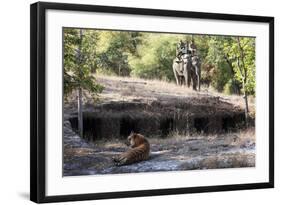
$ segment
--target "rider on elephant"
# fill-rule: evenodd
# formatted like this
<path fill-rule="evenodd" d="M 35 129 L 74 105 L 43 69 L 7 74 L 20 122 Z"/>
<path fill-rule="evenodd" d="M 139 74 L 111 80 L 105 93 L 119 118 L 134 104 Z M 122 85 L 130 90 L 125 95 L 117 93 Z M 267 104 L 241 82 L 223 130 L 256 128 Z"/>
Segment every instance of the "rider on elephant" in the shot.
<path fill-rule="evenodd" d="M 181 39 L 180 42 L 177 44 L 176 55 L 178 59 L 178 61 L 181 61 L 181 56 L 187 53 L 187 44 L 185 44 Z"/>
<path fill-rule="evenodd" d="M 188 49 L 191 53 L 192 56 L 198 55 L 196 53 L 197 49 L 197 45 L 196 47 L 195 43 L 193 39 L 189 45 L 189 48 Z"/>

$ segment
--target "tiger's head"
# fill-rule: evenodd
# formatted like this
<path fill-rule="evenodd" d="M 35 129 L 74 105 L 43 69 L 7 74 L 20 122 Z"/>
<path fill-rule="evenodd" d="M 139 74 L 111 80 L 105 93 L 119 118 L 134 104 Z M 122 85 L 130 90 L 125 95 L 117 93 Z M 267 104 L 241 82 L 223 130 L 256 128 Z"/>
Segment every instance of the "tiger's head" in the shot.
<path fill-rule="evenodd" d="M 137 147 L 142 144 L 146 142 L 146 140 L 143 135 L 135 133 L 132 131 L 130 135 L 128 136 L 127 141 L 127 145 L 131 147 L 132 148 Z"/>

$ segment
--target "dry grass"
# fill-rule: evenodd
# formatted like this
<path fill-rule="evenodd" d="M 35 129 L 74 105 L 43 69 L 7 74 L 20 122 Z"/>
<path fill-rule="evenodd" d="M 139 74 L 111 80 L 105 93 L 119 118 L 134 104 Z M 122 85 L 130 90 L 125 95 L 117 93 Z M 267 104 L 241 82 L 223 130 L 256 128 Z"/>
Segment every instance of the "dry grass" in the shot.
<path fill-rule="evenodd" d="M 172 98 L 190 98 L 211 97 L 215 97 L 224 102 L 233 104 L 238 108 L 244 109 L 245 106 L 243 97 L 236 95 L 228 95 L 221 93 L 217 92 L 212 88 L 202 88 L 200 92 L 194 91 L 191 87 L 179 86 L 173 82 L 169 82 L 162 80 L 153 79 L 149 80 L 135 77 L 126 77 L 112 76 L 100 74 L 96 74 L 95 77 L 100 84 L 104 86 L 104 91 L 100 95 L 99 102 L 116 101 L 155 101 L 164 96 Z M 255 116 L 255 99 L 253 96 L 249 96 L 248 100 L 250 112 L 250 116 Z M 92 99 L 91 95 L 86 91 L 84 91 L 83 103 L 97 103 L 98 101 Z M 73 92 L 67 99 L 68 103 L 73 103 L 77 101 L 77 93 Z"/>
<path fill-rule="evenodd" d="M 169 93 L 177 95 L 183 95 L 190 94 L 197 95 L 198 93 L 189 88 L 182 86 L 177 86 L 175 83 L 162 80 L 155 79 L 147 80 L 135 77 L 127 77 L 111 76 L 99 74 L 95 76 L 99 81 L 99 79 L 103 79 L 118 82 L 124 82 L 129 84 L 131 90 L 132 88 L 135 92 L 135 87 L 136 89 L 137 85 L 141 85 L 144 87 L 148 88 L 148 90 L 151 90 L 164 93 Z"/>
<path fill-rule="evenodd" d="M 176 131 L 170 132 L 167 138 L 161 139 L 162 140 L 167 141 L 167 143 L 174 142 L 172 141 L 191 140 L 195 140 L 206 139 L 207 141 L 211 141 L 215 139 L 224 138 L 227 143 L 229 144 L 238 145 L 238 143 L 243 143 L 246 141 L 255 141 L 255 130 L 254 126 L 249 128 L 236 131 L 238 132 L 220 133 L 206 133 L 208 134 L 202 133 L 195 133 L 188 135 L 183 135 Z M 149 141 L 154 141 L 154 139 L 157 143 L 158 138 L 153 138 Z"/>
<path fill-rule="evenodd" d="M 233 104 L 238 107 L 244 109 L 244 100 L 242 96 L 234 95 L 227 95 L 216 91 L 212 88 L 204 88 L 199 92 L 185 86 L 178 86 L 173 82 L 169 82 L 162 80 L 154 79 L 148 80 L 135 77 L 127 77 L 111 76 L 99 74 L 96 77 L 98 81 L 105 86 L 105 88 L 113 86 L 116 92 L 111 92 L 112 98 L 118 98 L 122 100 L 128 100 L 131 96 L 131 100 L 136 98 L 137 96 L 142 97 L 142 91 L 146 91 L 147 97 L 153 99 L 159 95 L 167 95 L 177 97 L 209 97 L 218 97 L 222 101 Z M 253 96 L 249 96 L 248 101 L 251 114 L 255 112 L 255 99 Z M 107 96 L 111 95 L 108 93 L 105 95 L 102 92 L 101 96 Z M 107 83 L 111 81 L 111 85 Z"/>
<path fill-rule="evenodd" d="M 69 155 L 76 156 L 87 156 L 93 153 L 93 150 L 89 148 L 68 148 L 64 149 L 64 155 L 69 156 Z"/>
<path fill-rule="evenodd" d="M 126 147 L 125 142 L 124 144 L 125 140 L 126 139 L 122 140 L 117 138 L 112 138 L 108 139 L 100 139 L 96 140 L 93 142 L 87 142 L 89 143 L 93 146 L 96 146 L 108 148 L 115 148 Z"/>
<path fill-rule="evenodd" d="M 146 136 L 152 145 L 179 145 L 184 143 L 188 141 L 198 140 L 203 141 L 210 145 L 220 142 L 229 146 L 240 147 L 247 144 L 255 142 L 255 128 L 247 128 L 249 129 L 240 130 L 236 132 L 232 133 L 226 133 L 200 134 L 200 133 L 189 135 L 184 135 L 180 134 L 176 131 L 171 132 L 168 137 L 164 138 L 156 137 L 152 137 Z M 96 146 L 100 147 L 109 148 L 126 148 L 127 146 L 125 144 L 126 138 L 122 139 L 111 138 L 106 140 L 102 139 L 91 143 L 94 147 Z"/>

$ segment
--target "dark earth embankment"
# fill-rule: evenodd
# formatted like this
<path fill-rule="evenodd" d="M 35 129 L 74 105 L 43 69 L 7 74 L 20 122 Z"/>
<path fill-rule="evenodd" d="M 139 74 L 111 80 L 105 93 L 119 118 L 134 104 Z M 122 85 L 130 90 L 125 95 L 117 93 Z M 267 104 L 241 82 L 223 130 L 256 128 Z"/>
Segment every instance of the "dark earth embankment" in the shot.
<path fill-rule="evenodd" d="M 202 92 L 200 94 L 192 91 L 189 89 L 173 85 L 174 84 L 155 81 L 146 81 L 137 79 L 109 78 L 99 78 L 98 80 L 105 88 L 100 98 L 99 102 L 87 102 L 84 109 L 84 134 L 87 139 L 91 140 L 111 138 L 125 138 L 133 130 L 147 135 L 166 137 L 171 131 L 176 131 L 182 134 L 187 134 L 195 132 L 214 133 L 231 131 L 236 128 L 240 128 L 244 123 L 244 110 L 229 99 Z M 77 131 L 77 113 L 75 105 L 69 105 L 65 107 L 65 119 L 69 120 L 73 128 Z"/>

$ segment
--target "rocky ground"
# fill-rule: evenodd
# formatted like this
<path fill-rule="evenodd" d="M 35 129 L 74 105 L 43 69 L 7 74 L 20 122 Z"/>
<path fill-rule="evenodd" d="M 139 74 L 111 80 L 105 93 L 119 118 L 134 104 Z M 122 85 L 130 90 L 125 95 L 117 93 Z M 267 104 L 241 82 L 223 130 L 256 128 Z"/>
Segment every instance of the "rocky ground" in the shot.
<path fill-rule="evenodd" d="M 70 124 L 65 123 L 64 154 L 64 176 L 86 175 L 99 174 L 129 173 L 144 172 L 167 171 L 183 170 L 206 169 L 228 168 L 247 167 L 255 167 L 255 143 L 254 132 L 252 129 L 237 133 L 233 133 L 216 135 L 170 136 L 164 139 L 154 138 L 149 138 L 151 146 L 151 152 L 149 160 L 129 165 L 117 167 L 112 161 L 112 157 L 125 151 L 128 149 L 122 140 L 117 139 L 108 141 L 87 142 L 75 134 L 71 129 Z"/>

